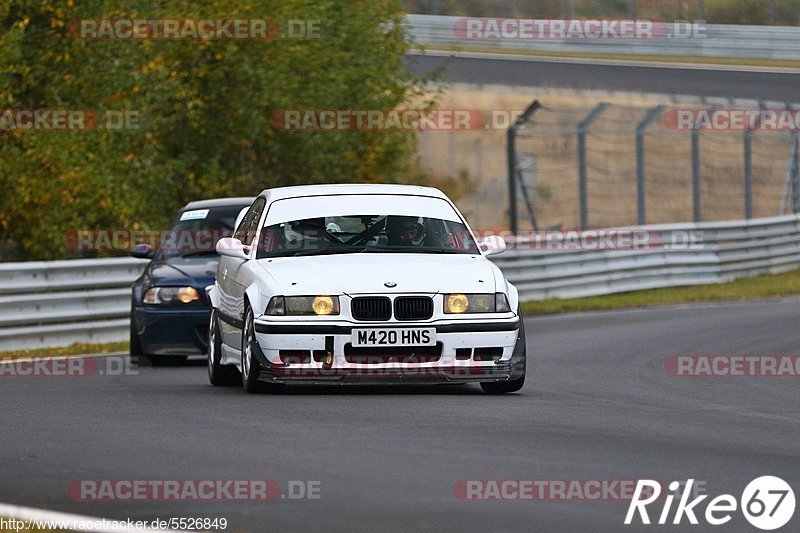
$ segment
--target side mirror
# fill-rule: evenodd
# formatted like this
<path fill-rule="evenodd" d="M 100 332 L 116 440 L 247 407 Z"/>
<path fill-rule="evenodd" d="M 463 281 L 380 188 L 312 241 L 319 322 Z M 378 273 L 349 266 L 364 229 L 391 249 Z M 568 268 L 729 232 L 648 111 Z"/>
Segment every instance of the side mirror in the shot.
<path fill-rule="evenodd" d="M 483 254 L 487 256 L 496 255 L 505 251 L 507 247 L 506 243 L 503 237 L 498 235 L 489 235 L 479 242 L 479 247 Z"/>
<path fill-rule="evenodd" d="M 149 244 L 142 243 L 136 245 L 130 250 L 130 254 L 132 257 L 144 259 L 152 259 L 154 256 L 153 250 Z"/>
<path fill-rule="evenodd" d="M 245 207 L 239 212 L 235 220 L 234 227 L 234 232 L 237 230 L 241 222 L 249 209 L 249 207 Z"/>
<path fill-rule="evenodd" d="M 216 242 L 216 252 L 220 255 L 236 258 L 244 260 L 248 259 L 249 251 L 245 251 L 246 249 L 242 242 L 238 239 L 231 237 L 225 237 Z"/>

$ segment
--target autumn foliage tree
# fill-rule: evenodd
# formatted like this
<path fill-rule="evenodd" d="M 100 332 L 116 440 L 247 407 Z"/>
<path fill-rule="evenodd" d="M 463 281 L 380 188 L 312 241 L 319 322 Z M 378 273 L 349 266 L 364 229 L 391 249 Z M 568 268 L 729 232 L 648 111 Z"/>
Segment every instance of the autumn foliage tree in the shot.
<path fill-rule="evenodd" d="M 78 228 L 163 228 L 178 207 L 191 200 L 232 195 L 252 195 L 266 187 L 291 184 L 330 182 L 409 181 L 415 176 L 414 135 L 403 131 L 356 131 L 291 132 L 273 128 L 272 115 L 281 109 L 392 109 L 420 96 L 423 83 L 408 73 L 402 59 L 409 45 L 399 0 L 268 0 L 259 2 L 167 0 L 160 2 L 119 2 L 108 0 L 0 0 L 0 110 L 55 109 L 131 112 L 139 115 L 135 129 L 75 131 L 24 131 L 0 128 L 0 260 L 70 258 L 64 235 Z M 80 19 L 145 19 L 270 19 L 282 24 L 289 20 L 318 21 L 318 35 L 263 40 L 157 39 L 84 39 L 69 30 Z"/>

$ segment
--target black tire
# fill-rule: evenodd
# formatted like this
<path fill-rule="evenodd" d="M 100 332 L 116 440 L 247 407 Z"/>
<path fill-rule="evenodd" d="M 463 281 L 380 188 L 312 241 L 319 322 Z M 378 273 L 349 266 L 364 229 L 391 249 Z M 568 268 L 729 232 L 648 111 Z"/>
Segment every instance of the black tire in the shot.
<path fill-rule="evenodd" d="M 141 357 L 143 354 L 141 346 L 141 342 L 138 333 L 137 334 L 132 311 L 131 316 L 129 348 L 130 360 L 132 365 L 139 365 Z"/>
<path fill-rule="evenodd" d="M 503 394 L 517 392 L 524 386 L 526 369 L 526 341 L 524 323 L 521 312 L 517 311 L 520 319 L 520 326 L 517 341 L 512 359 L 521 355 L 522 359 L 521 363 L 522 369 L 522 376 L 508 381 L 488 382 L 483 382 L 480 384 L 483 391 L 489 394 Z"/>
<path fill-rule="evenodd" d="M 255 355 L 255 350 L 258 349 L 256 342 L 254 328 L 254 316 L 252 310 L 248 305 L 245 309 L 245 317 L 242 331 L 241 368 L 241 379 L 244 390 L 249 393 L 274 393 L 279 392 L 283 388 L 282 384 L 266 383 L 258 380 L 258 377 L 260 365 Z"/>
<path fill-rule="evenodd" d="M 210 383 L 215 386 L 226 386 L 238 384 L 239 380 L 238 373 L 234 365 L 221 365 L 221 340 L 219 332 L 219 327 L 216 310 L 212 308 L 210 316 L 207 361 L 208 371 L 208 375 Z"/>
<path fill-rule="evenodd" d="M 145 357 L 150 361 L 153 367 L 161 367 L 178 366 L 182 365 L 186 362 L 187 356 L 177 355 L 146 355 Z"/>

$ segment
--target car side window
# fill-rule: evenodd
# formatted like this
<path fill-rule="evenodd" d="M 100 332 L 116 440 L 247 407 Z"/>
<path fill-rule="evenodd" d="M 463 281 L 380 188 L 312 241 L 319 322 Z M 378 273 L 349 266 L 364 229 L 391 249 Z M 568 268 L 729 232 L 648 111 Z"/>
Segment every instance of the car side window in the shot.
<path fill-rule="evenodd" d="M 234 234 L 234 238 L 238 239 L 246 246 L 251 246 L 257 232 L 259 222 L 265 206 L 266 202 L 264 198 L 257 198 L 254 203 L 246 214 L 241 223 Z"/>

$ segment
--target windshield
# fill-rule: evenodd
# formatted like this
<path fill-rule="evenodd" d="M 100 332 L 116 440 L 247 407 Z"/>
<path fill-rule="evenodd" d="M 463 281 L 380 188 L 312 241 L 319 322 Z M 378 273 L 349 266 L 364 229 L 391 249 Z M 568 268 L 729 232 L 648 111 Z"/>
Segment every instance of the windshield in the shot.
<path fill-rule="evenodd" d="M 475 241 L 463 223 L 438 218 L 379 214 L 365 215 L 352 215 L 309 218 L 268 225 L 263 229 L 258 248 L 258 258 L 357 253 L 376 253 L 380 252 L 474 254 L 479 253 Z"/>
<path fill-rule="evenodd" d="M 216 242 L 223 237 L 230 237 L 233 233 L 235 220 L 244 205 L 182 211 L 164 235 L 161 242 L 160 254 L 165 257 L 184 257 L 200 255 L 216 255 Z"/>

